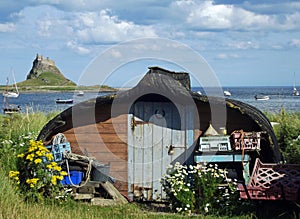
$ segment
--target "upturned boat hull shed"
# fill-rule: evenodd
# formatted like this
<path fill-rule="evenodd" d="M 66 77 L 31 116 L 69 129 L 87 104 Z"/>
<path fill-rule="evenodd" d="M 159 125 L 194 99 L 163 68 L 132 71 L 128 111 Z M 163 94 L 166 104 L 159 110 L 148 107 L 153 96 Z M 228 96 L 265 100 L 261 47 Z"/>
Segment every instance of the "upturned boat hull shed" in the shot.
<path fill-rule="evenodd" d="M 263 113 L 254 107 L 239 101 L 219 97 L 205 96 L 192 92 L 190 88 L 190 78 L 188 73 L 170 71 L 157 67 L 151 67 L 139 83 L 132 89 L 100 97 L 79 103 L 62 112 L 44 126 L 37 138 L 46 144 L 50 144 L 54 136 L 59 133 L 63 133 L 70 144 L 73 153 L 87 155 L 96 158 L 99 162 L 110 165 L 110 175 L 116 179 L 114 185 L 124 196 L 142 198 L 149 200 L 160 200 L 164 198 L 164 193 L 160 184 L 160 180 L 165 173 L 167 166 L 177 161 L 183 164 L 191 164 L 209 159 L 220 162 L 227 168 L 231 168 L 235 173 L 233 177 L 244 177 L 239 172 L 245 169 L 242 165 L 248 163 L 250 173 L 257 157 L 263 162 L 278 163 L 282 159 L 272 127 L 270 123 Z M 219 148 L 214 150 L 209 148 L 199 149 L 199 139 L 205 135 L 209 137 L 209 130 L 213 127 L 218 133 L 221 129 L 222 136 L 228 136 L 235 131 L 240 130 L 244 133 L 259 133 L 259 141 L 258 148 L 252 148 L 254 139 L 250 140 L 250 150 L 242 143 L 242 147 L 238 150 L 233 147 Z"/>

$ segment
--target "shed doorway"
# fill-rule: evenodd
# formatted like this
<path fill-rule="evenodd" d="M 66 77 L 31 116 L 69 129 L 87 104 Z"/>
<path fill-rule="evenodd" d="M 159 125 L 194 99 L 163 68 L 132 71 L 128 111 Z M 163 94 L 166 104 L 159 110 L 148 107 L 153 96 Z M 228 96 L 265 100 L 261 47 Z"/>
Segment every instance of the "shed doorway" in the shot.
<path fill-rule="evenodd" d="M 135 199 L 148 200 L 154 200 L 159 201 L 165 198 L 160 181 L 162 177 L 166 172 L 166 168 L 172 163 L 178 161 L 182 163 L 186 160 L 187 149 L 192 145 L 194 140 L 193 123 L 193 111 L 190 106 L 176 105 L 171 102 L 139 101 L 132 104 L 128 117 L 128 192 L 129 196 Z"/>

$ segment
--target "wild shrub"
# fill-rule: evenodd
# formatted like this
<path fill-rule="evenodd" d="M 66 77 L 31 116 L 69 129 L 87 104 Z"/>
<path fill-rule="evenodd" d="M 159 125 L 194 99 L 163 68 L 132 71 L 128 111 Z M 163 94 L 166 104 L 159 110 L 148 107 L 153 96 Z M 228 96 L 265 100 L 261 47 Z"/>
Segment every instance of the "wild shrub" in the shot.
<path fill-rule="evenodd" d="M 172 209 L 177 212 L 187 214 L 197 213 L 206 214 L 213 214 L 217 215 L 226 214 L 231 215 L 236 209 L 234 207 L 238 208 L 236 202 L 238 198 L 237 187 L 237 182 L 227 178 L 226 174 L 227 174 L 226 170 L 218 168 L 217 164 L 214 165 L 210 164 L 197 165 L 195 166 L 191 165 L 188 167 L 177 162 L 174 166 L 169 166 L 166 174 L 161 181 L 163 188 L 166 193 L 169 202 Z M 226 186 L 222 185 L 224 182 Z"/>
<path fill-rule="evenodd" d="M 287 163 L 299 163 L 300 165 L 300 148 L 299 150 L 300 144 L 300 114 L 298 113 L 292 113 L 286 112 L 283 107 L 279 114 L 272 114 L 266 113 L 266 114 L 270 121 L 279 123 L 274 126 L 274 130 L 277 140 L 278 144 L 283 155 Z"/>
<path fill-rule="evenodd" d="M 17 154 L 17 159 L 16 170 L 12 170 L 9 172 L 9 176 L 16 184 L 20 191 L 26 199 L 34 201 L 40 201 L 44 198 L 54 198 L 58 196 L 62 190 L 62 186 L 60 182 L 67 173 L 55 162 L 52 160 L 54 159 L 52 153 L 43 145 L 42 141 L 29 140 L 29 143 L 24 145 L 21 150 L 19 154 Z"/>

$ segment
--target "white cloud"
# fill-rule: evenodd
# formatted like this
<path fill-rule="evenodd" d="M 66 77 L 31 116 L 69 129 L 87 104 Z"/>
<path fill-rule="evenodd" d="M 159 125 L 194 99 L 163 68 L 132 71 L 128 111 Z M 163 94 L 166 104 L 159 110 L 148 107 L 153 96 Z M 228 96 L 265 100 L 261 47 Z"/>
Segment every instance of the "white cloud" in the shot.
<path fill-rule="evenodd" d="M 0 32 L 13 32 L 15 29 L 15 25 L 12 23 L 0 23 Z"/>
<path fill-rule="evenodd" d="M 87 43 L 94 42 L 117 42 L 136 38 L 145 37 L 152 37 L 157 36 L 153 27 L 149 26 L 138 25 L 128 21 L 120 20 L 117 16 L 111 15 L 109 10 L 102 10 L 98 12 L 89 12 L 77 13 L 75 14 L 73 23 L 75 23 L 74 32 L 79 40 Z"/>
<path fill-rule="evenodd" d="M 300 13 L 294 9 L 289 13 L 286 9 L 281 13 L 275 11 L 271 12 L 270 5 L 260 4 L 256 4 L 256 7 L 243 7 L 243 4 L 215 4 L 213 0 L 199 1 L 201 0 L 178 0 L 172 4 L 172 9 L 177 11 L 178 15 L 185 18 L 184 24 L 187 28 L 196 29 L 199 31 L 206 30 L 233 30 L 250 31 L 291 30 L 300 29 L 300 23 L 298 22 L 300 18 Z M 280 10 L 281 5 L 286 8 L 286 3 L 277 4 L 276 10 Z M 299 4 L 293 3 L 298 7 L 300 6 Z"/>
<path fill-rule="evenodd" d="M 37 47 L 46 48 L 48 45 L 53 44 L 60 45 L 61 48 L 67 45 L 67 48 L 72 49 L 78 53 L 83 54 L 87 54 L 89 50 L 87 47 L 94 44 L 98 45 L 101 44 L 120 42 L 136 38 L 147 37 L 153 37 L 157 36 L 153 27 L 152 26 L 138 25 L 133 22 L 120 19 L 109 10 L 102 10 L 95 12 L 67 12 L 59 10 L 54 7 L 45 5 L 40 5 L 42 6 L 27 7 L 16 13 L 12 16 L 15 22 L 16 23 L 8 23 L 0 24 L 0 32 L 16 31 L 16 36 L 20 39 L 19 42 L 23 42 L 27 45 L 33 44 Z"/>
<path fill-rule="evenodd" d="M 206 29 L 230 29 L 234 30 L 243 29 L 247 30 L 260 28 L 261 26 L 265 26 L 273 22 L 272 17 L 265 15 L 256 14 L 252 12 L 246 10 L 233 5 L 227 5 L 221 4 L 217 5 L 212 1 L 206 1 L 202 2 L 199 2 L 191 8 L 188 15 L 186 19 L 187 23 L 195 27 Z"/>
<path fill-rule="evenodd" d="M 90 53 L 90 50 L 89 49 L 77 44 L 77 43 L 73 41 L 70 41 L 66 43 L 67 47 L 79 54 L 81 55 L 85 55 Z"/>
<path fill-rule="evenodd" d="M 251 41 L 242 41 L 238 42 L 234 42 L 228 43 L 228 46 L 232 48 L 244 50 L 249 49 L 257 49 L 259 48 L 259 44 L 255 42 Z"/>
<path fill-rule="evenodd" d="M 292 39 L 290 43 L 291 46 L 294 47 L 300 48 L 300 39 Z"/>
<path fill-rule="evenodd" d="M 232 53 L 231 54 L 225 53 L 220 53 L 216 55 L 217 59 L 236 59 L 240 57 L 239 55 Z"/>
<path fill-rule="evenodd" d="M 112 56 L 112 57 L 117 58 L 121 58 L 122 56 L 122 55 L 120 51 L 115 49 L 112 49 L 110 52 Z"/>

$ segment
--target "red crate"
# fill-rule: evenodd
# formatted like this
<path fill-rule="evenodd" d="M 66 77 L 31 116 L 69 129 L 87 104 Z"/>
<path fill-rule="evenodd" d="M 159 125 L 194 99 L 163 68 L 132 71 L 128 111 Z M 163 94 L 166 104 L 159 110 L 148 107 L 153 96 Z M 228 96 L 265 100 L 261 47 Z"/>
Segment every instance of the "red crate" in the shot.
<path fill-rule="evenodd" d="M 248 198 L 247 191 L 250 199 L 259 200 L 286 200 L 295 201 L 299 200 L 298 193 L 300 190 L 300 165 L 296 164 L 264 164 L 258 159 L 257 159 L 251 176 L 248 184 L 245 189 L 243 185 L 239 185 L 238 188 L 240 192 L 240 197 L 246 199 Z"/>

